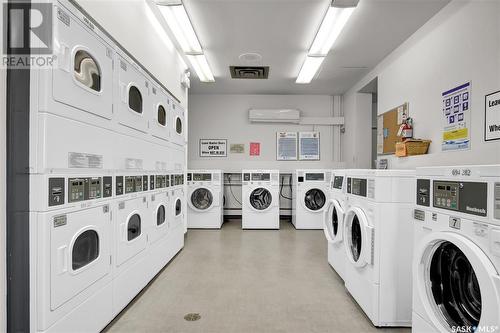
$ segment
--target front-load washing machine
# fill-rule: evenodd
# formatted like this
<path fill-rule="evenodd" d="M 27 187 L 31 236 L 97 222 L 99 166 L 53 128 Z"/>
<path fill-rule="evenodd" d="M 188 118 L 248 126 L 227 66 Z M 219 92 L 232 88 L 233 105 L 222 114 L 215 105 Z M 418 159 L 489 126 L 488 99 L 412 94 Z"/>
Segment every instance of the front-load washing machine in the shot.
<path fill-rule="evenodd" d="M 280 225 L 279 196 L 279 170 L 242 170 L 242 229 L 279 229 Z"/>
<path fill-rule="evenodd" d="M 294 174 L 292 197 L 292 222 L 296 229 L 323 229 L 323 217 L 327 202 L 329 198 L 329 189 L 331 178 L 331 171 L 327 170 L 297 170 Z"/>
<path fill-rule="evenodd" d="M 146 250 L 148 243 L 148 234 L 152 218 L 148 206 L 148 196 L 144 189 L 149 188 L 149 176 L 143 173 L 127 171 L 118 171 L 115 176 L 115 191 L 116 197 L 113 214 L 115 255 L 113 262 L 114 270 L 113 298 L 115 313 L 119 313 L 138 293 L 150 280 L 145 262 Z"/>
<path fill-rule="evenodd" d="M 346 186 L 347 182 L 346 175 L 346 170 L 333 170 L 330 185 L 330 199 L 327 204 L 324 212 L 323 229 L 327 240 L 328 252 L 328 262 L 341 278 L 344 279 L 344 272 L 347 259 L 343 241 L 344 219 L 346 208 Z"/>
<path fill-rule="evenodd" d="M 414 213 L 414 226 L 413 297 L 413 332 L 421 333 L 440 332 L 498 332 L 500 327 L 500 165 L 493 166 L 433 167 L 417 169 L 417 203 Z"/>
<path fill-rule="evenodd" d="M 31 181 L 32 210 L 30 220 L 30 231 L 33 237 L 33 241 L 30 246 L 31 268 L 30 298 L 37 301 L 32 302 L 32 330 L 39 332 L 56 332 L 73 331 L 76 327 L 84 331 L 100 331 L 106 326 L 112 316 L 112 273 L 110 263 L 112 252 L 112 232 L 110 204 L 112 196 L 112 173 L 94 174 L 54 174 L 48 175 L 33 175 Z"/>
<path fill-rule="evenodd" d="M 411 245 L 413 226 L 411 222 L 415 187 L 415 171 L 397 170 L 348 170 L 347 175 L 347 209 L 344 219 L 344 246 L 347 258 L 344 274 L 345 287 L 375 326 L 411 326 L 411 271 L 412 249 Z"/>
<path fill-rule="evenodd" d="M 220 229 L 223 223 L 223 174 L 221 170 L 191 170 L 187 172 L 188 206 L 187 218 L 188 228 L 211 228 Z"/>

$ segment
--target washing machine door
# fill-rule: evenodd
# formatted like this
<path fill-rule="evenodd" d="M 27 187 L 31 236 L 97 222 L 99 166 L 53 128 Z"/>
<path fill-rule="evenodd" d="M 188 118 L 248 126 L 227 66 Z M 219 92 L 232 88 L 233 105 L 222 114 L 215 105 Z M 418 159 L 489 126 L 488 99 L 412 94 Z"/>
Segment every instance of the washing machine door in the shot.
<path fill-rule="evenodd" d="M 107 119 L 111 119 L 112 115 L 113 53 L 111 47 L 104 43 L 93 33 L 83 26 L 83 23 L 62 8 L 55 6 L 55 12 L 67 18 L 67 21 L 54 18 L 54 42 L 55 46 L 54 51 L 57 57 L 57 63 L 52 70 L 52 87 L 54 100 L 84 111 L 90 114 L 94 114 Z"/>
<path fill-rule="evenodd" d="M 50 291 L 51 297 L 51 310 L 54 310 L 66 302 L 110 273 L 109 257 L 110 253 L 110 219 L 109 206 L 99 206 L 75 212 L 53 216 L 52 221 L 48 221 L 51 227 L 50 232 L 51 256 L 50 260 L 51 280 L 51 287 Z"/>
<path fill-rule="evenodd" d="M 373 255 L 372 240 L 374 236 L 374 229 L 369 222 L 366 215 L 362 209 L 358 207 L 351 207 L 347 213 L 344 220 L 344 243 L 347 256 L 350 263 L 356 267 L 362 267 L 368 264 L 373 264 Z"/>
<path fill-rule="evenodd" d="M 210 189 L 204 187 L 200 187 L 195 189 L 191 193 L 189 203 L 191 208 L 196 211 L 201 212 L 205 212 L 209 210 L 214 207 L 215 201 L 215 197 Z"/>
<path fill-rule="evenodd" d="M 422 301 L 428 316 L 434 325 L 441 331 L 449 331 L 457 327 L 471 329 L 472 333 L 475 327 L 484 329 L 500 326 L 500 277 L 490 260 L 482 250 L 470 240 L 454 232 L 435 232 L 424 237 L 415 250 L 413 271 L 416 276 L 415 283 L 417 283 L 418 296 Z"/>
<path fill-rule="evenodd" d="M 270 191 L 268 189 L 261 187 L 254 189 L 250 194 L 248 200 L 249 198 L 250 207 L 256 211 L 264 211 L 269 210 L 272 205 L 273 201 L 272 195 Z"/>
<path fill-rule="evenodd" d="M 326 202 L 326 196 L 323 190 L 322 190 L 318 188 L 313 188 L 306 191 L 303 197 L 303 205 L 305 209 L 311 212 L 317 212 L 319 211 L 325 206 Z"/>
<path fill-rule="evenodd" d="M 337 199 L 330 200 L 324 213 L 324 217 L 323 221 L 325 237 L 329 243 L 340 243 L 343 239 L 343 233 L 344 225 L 343 221 L 345 213 Z"/>

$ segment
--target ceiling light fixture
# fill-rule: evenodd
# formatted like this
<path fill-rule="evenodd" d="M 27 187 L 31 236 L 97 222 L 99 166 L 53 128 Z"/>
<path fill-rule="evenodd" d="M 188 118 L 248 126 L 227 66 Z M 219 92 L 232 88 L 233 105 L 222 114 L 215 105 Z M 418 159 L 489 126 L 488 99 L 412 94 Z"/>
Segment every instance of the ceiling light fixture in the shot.
<path fill-rule="evenodd" d="M 172 33 L 175 37 L 194 69 L 201 82 L 215 82 L 215 80 L 200 43 L 182 1 L 170 1 L 158 1 L 157 4 L 161 13 L 168 25 Z"/>
<path fill-rule="evenodd" d="M 311 82 L 322 63 L 342 31 L 357 6 L 358 0 L 333 0 L 327 11 L 311 46 L 297 78 L 296 83 L 303 84 L 307 84 Z"/>

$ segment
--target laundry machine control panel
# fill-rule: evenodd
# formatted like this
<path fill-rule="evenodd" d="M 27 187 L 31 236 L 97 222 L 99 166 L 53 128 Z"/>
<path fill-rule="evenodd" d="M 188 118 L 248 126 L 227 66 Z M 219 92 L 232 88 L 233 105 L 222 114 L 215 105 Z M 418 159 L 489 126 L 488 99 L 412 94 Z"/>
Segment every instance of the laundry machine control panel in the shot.
<path fill-rule="evenodd" d="M 270 174 L 268 173 L 252 173 L 251 176 L 251 180 L 254 181 L 270 181 Z"/>
<path fill-rule="evenodd" d="M 107 177 L 103 177 L 103 196 L 104 198 L 111 197 L 112 195 L 112 177 L 108 176 Z"/>
<path fill-rule="evenodd" d="M 167 176 L 165 175 L 156 175 L 156 184 L 155 188 L 158 189 L 164 188 L 167 187 L 167 183 L 166 185 L 167 180 Z"/>
<path fill-rule="evenodd" d="M 305 176 L 305 180 L 308 181 L 324 181 L 325 177 L 325 174 L 323 173 L 306 173 Z"/>
<path fill-rule="evenodd" d="M 194 182 L 195 181 L 211 181 L 212 177 L 213 176 L 209 173 L 194 173 L 192 178 Z"/>
<path fill-rule="evenodd" d="M 347 183 L 347 193 L 352 194 L 359 196 L 366 197 L 367 195 L 367 179 L 355 178 L 348 178 Z"/>
<path fill-rule="evenodd" d="M 469 182 L 437 181 L 433 181 L 433 203 L 434 207 L 473 215 L 487 217 L 488 183 Z"/>
<path fill-rule="evenodd" d="M 336 189 L 342 189 L 344 178 L 343 176 L 336 176 L 334 177 L 333 188 Z"/>

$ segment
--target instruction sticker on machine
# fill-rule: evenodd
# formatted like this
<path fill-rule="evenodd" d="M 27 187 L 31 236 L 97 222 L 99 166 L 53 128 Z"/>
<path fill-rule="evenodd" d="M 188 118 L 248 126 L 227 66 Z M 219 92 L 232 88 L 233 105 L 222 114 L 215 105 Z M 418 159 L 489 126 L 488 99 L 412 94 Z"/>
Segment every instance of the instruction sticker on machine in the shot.
<path fill-rule="evenodd" d="M 469 82 L 442 93 L 442 102 L 443 132 L 442 151 L 448 151 L 465 150 L 470 148 L 470 119 L 471 97 L 471 83 Z"/>
<path fill-rule="evenodd" d="M 199 147 L 200 153 L 200 157 L 227 157 L 227 139 L 200 139 L 200 143 Z"/>
<path fill-rule="evenodd" d="M 299 132 L 299 160 L 320 160 L 320 132 Z"/>

